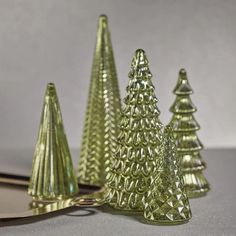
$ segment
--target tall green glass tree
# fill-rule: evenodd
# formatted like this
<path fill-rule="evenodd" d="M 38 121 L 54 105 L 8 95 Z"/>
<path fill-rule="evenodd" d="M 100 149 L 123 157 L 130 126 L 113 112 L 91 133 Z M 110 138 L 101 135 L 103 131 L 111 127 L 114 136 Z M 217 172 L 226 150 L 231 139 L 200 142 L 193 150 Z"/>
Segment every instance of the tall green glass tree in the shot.
<path fill-rule="evenodd" d="M 190 99 L 190 95 L 194 92 L 193 91 L 188 81 L 186 71 L 182 68 L 179 73 L 179 78 L 176 86 L 173 93 L 177 96 L 175 101 L 170 110 L 173 114 L 170 124 L 173 128 L 175 135 L 177 143 L 177 153 L 183 173 L 184 180 L 187 193 L 189 197 L 198 197 L 206 194 L 209 190 L 209 185 L 206 179 L 203 174 L 203 171 L 206 167 L 205 163 L 202 159 L 200 152 L 203 148 L 203 146 L 198 137 L 196 132 L 201 128 L 195 119 L 193 113 L 197 112 L 197 109 Z"/>
<path fill-rule="evenodd" d="M 145 199 L 144 218 L 149 222 L 155 224 L 177 224 L 187 222 L 191 217 L 191 212 L 189 203 L 187 195 L 185 191 L 183 178 L 181 170 L 179 164 L 179 160 L 176 155 L 176 147 L 172 129 L 168 125 L 164 130 L 163 138 L 160 150 L 160 155 L 157 160 L 157 170 L 153 173 L 154 177 L 149 190 Z"/>
<path fill-rule="evenodd" d="M 110 170 L 107 176 L 107 202 L 113 208 L 125 211 L 142 211 L 144 206 L 144 195 L 149 188 L 151 181 L 151 177 L 156 169 L 156 160 L 159 154 L 159 148 L 161 141 L 161 131 L 162 125 L 159 119 L 159 115 L 160 113 L 157 107 L 157 99 L 154 92 L 154 87 L 151 80 L 152 75 L 149 69 L 147 59 L 145 53 L 141 48 L 136 51 L 132 61 L 131 70 L 129 74 L 130 81 L 127 87 L 127 95 L 124 100 L 125 105 L 122 109 L 120 125 L 120 132 L 117 141 L 117 146 L 114 155 L 114 161 Z"/>
<path fill-rule="evenodd" d="M 45 96 L 43 109 L 40 126 L 39 133 L 33 160 L 32 168 L 32 172 L 29 184 L 28 193 L 36 200 L 54 200 L 68 198 L 74 196 L 78 191 L 78 185 L 76 176 L 74 172 L 73 165 L 68 145 L 66 136 L 64 131 L 62 117 L 54 83 L 48 84 Z"/>
<path fill-rule="evenodd" d="M 96 47 L 95 49 L 92 70 L 89 95 L 84 127 L 81 147 L 78 168 L 79 183 L 90 185 L 103 186 L 106 174 L 109 170 L 111 160 L 115 145 L 115 139 L 118 134 L 118 126 L 117 124 L 119 120 L 121 107 L 119 91 L 114 59 L 107 17 L 103 14 L 99 18 Z"/>

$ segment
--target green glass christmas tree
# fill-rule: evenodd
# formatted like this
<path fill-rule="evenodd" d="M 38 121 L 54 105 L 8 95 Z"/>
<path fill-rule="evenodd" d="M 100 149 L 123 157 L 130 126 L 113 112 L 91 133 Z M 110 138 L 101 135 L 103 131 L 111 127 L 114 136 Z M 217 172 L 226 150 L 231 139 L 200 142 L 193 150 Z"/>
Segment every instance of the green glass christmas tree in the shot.
<path fill-rule="evenodd" d="M 114 155 L 114 161 L 107 176 L 107 188 L 106 199 L 109 205 L 114 208 L 125 211 L 142 211 L 144 206 L 144 194 L 149 189 L 150 183 L 150 176 L 156 171 L 156 160 L 159 154 L 159 148 L 161 137 L 161 131 L 162 125 L 159 119 L 159 115 L 160 113 L 157 107 L 157 99 L 154 92 L 154 87 L 151 80 L 152 75 L 149 69 L 147 59 L 145 53 L 142 49 L 138 49 L 135 53 L 132 61 L 131 70 L 129 74 L 130 81 L 127 87 L 127 95 L 124 100 L 125 105 L 122 110 L 120 125 L 120 132 L 117 141 L 117 146 Z"/>
<path fill-rule="evenodd" d="M 203 148 L 202 144 L 198 138 L 196 133 L 200 128 L 199 124 L 198 124 L 193 115 L 193 113 L 197 111 L 197 109 L 191 101 L 190 96 L 193 92 L 193 91 L 188 81 L 186 71 L 182 68 L 179 73 L 179 78 L 176 86 L 173 93 L 177 96 L 175 101 L 173 105 L 171 106 L 170 111 L 174 113 L 170 124 L 173 128 L 175 136 L 177 143 L 177 153 L 183 173 L 184 180 L 187 193 L 188 197 L 198 197 L 206 194 L 209 189 L 209 185 L 206 179 L 203 174 L 203 171 L 206 167 L 201 157 L 200 152 Z"/>
<path fill-rule="evenodd" d="M 179 165 L 179 160 L 176 155 L 176 151 L 175 140 L 173 136 L 173 131 L 168 125 L 164 130 L 163 138 L 160 150 L 161 150 L 161 153 L 157 160 L 157 169 L 154 174 L 154 178 L 152 180 L 151 186 L 145 198 L 144 217 L 149 223 L 156 224 L 177 224 L 187 222 L 191 217 L 191 212 L 189 202 L 184 187 L 184 183 L 183 179 L 182 172 Z"/>
<path fill-rule="evenodd" d="M 97 35 L 97 39 L 93 62 L 89 96 L 84 128 L 79 160 L 78 171 L 79 182 L 82 184 L 103 186 L 105 181 L 105 176 L 109 169 L 115 144 L 115 139 L 118 133 L 118 128 L 117 124 L 119 119 L 121 106 L 117 78 L 113 53 L 107 19 L 108 18 L 103 15 L 99 17 L 99 23 Z"/>
<path fill-rule="evenodd" d="M 28 193 L 36 200 L 54 200 L 68 198 L 78 193 L 78 186 L 77 179 L 75 175 L 66 136 L 64 131 L 62 117 L 54 84 L 51 83 L 47 85 L 45 97 L 39 132 L 38 139 L 33 159 L 32 172 L 28 189 Z"/>

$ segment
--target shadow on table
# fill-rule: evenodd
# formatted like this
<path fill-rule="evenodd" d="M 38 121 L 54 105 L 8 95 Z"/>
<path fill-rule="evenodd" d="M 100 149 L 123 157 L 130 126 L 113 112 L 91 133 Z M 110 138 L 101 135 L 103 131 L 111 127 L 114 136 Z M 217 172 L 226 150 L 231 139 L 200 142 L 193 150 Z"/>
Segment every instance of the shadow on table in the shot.
<path fill-rule="evenodd" d="M 94 209 L 80 208 L 79 207 L 79 211 L 78 209 L 74 215 L 72 212 L 71 212 L 65 215 L 72 217 L 80 217 L 89 216 L 97 214 L 97 213 Z"/>
<path fill-rule="evenodd" d="M 95 210 L 83 208 L 74 207 L 70 207 L 70 208 L 65 209 L 54 212 L 48 213 L 44 215 L 34 216 L 25 218 L 11 219 L 3 220 L 5 219 L 0 220 L 0 229 L 1 227 L 10 226 L 15 226 L 34 223 L 41 221 L 47 220 L 53 217 L 57 217 L 63 215 L 65 215 L 71 217 L 82 217 L 89 216 L 93 215 L 97 213 Z M 76 212 L 74 215 L 73 212 Z"/>
<path fill-rule="evenodd" d="M 143 213 L 141 212 L 131 213 L 133 212 L 125 211 L 117 210 L 108 206 L 109 205 L 104 205 L 102 206 L 98 208 L 96 208 L 102 212 L 107 213 L 108 213 L 112 215 L 117 215 L 124 216 L 136 221 L 141 222 L 142 222 L 143 217 Z"/>

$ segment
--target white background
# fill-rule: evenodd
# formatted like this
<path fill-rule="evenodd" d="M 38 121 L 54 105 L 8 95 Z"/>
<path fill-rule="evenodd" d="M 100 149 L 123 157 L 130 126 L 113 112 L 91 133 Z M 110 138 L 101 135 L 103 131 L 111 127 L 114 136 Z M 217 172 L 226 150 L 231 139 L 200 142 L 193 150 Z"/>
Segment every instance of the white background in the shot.
<path fill-rule="evenodd" d="M 34 147 L 37 136 L 45 89 L 48 82 L 55 82 L 58 93 L 69 143 L 71 147 L 79 147 L 80 143 L 89 85 L 93 51 L 95 43 L 98 17 L 101 14 L 108 14 L 109 22 L 120 85 L 122 98 L 125 94 L 125 88 L 128 82 L 127 76 L 134 51 L 138 48 L 143 48 L 147 53 L 149 59 L 157 96 L 159 100 L 158 106 L 161 111 L 161 120 L 165 123 L 169 121 L 171 116 L 168 110 L 175 98 L 172 92 L 177 80 L 178 69 L 185 67 L 188 72 L 190 82 L 195 92 L 191 99 L 199 109 L 195 116 L 202 128 L 198 135 L 206 147 L 236 147 L 236 141 L 236 92 L 236 1 L 232 0 L 180 0 L 176 1 L 166 0 L 161 1 L 155 0 L 103 0 L 97 1 L 77 0 L 0 0 L 0 148 L 23 148 Z"/>

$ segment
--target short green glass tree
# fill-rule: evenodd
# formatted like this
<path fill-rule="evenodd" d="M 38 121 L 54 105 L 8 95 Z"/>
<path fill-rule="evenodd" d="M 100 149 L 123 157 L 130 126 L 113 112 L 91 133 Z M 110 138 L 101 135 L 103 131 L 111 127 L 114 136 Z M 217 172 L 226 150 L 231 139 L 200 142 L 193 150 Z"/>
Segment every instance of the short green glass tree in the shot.
<path fill-rule="evenodd" d="M 203 148 L 203 146 L 198 137 L 196 132 L 201 128 L 195 119 L 193 113 L 197 111 L 197 109 L 190 99 L 190 95 L 194 92 L 193 91 L 188 81 L 186 70 L 180 69 L 179 76 L 177 84 L 174 90 L 174 94 L 177 96 L 175 101 L 170 110 L 173 114 L 172 121 L 171 119 L 170 124 L 173 128 L 175 136 L 177 143 L 177 154 L 180 161 L 181 168 L 183 172 L 184 181 L 186 190 L 189 197 L 198 197 L 206 194 L 209 190 L 209 185 L 204 175 L 203 176 L 203 171 L 206 167 L 205 163 L 202 159 L 200 152 Z"/>
<path fill-rule="evenodd" d="M 144 217 L 149 223 L 156 224 L 176 224 L 188 222 L 191 217 L 191 212 L 189 203 L 187 195 L 185 191 L 183 178 L 181 170 L 179 164 L 179 160 L 176 155 L 176 147 L 172 129 L 168 125 L 164 130 L 163 138 L 160 150 L 160 155 L 157 160 L 157 170 L 153 173 L 154 177 L 149 190 L 145 199 Z"/>
<path fill-rule="evenodd" d="M 145 53 L 141 48 L 136 51 L 132 61 L 131 70 L 129 74 L 130 81 L 127 87 L 127 95 L 124 100 L 125 105 L 122 110 L 120 125 L 120 132 L 117 141 L 117 145 L 112 166 L 107 176 L 107 202 L 113 208 L 125 211 L 142 211 L 144 206 L 144 195 L 150 187 L 151 177 L 156 169 L 156 160 L 159 154 L 159 148 L 161 140 L 161 131 L 162 125 L 159 119 L 159 115 L 160 113 L 157 107 L 157 99 L 154 92 L 154 87 L 151 80 L 152 75 L 149 69 L 147 59 Z"/>
<path fill-rule="evenodd" d="M 35 200 L 42 201 L 63 199 L 71 197 L 78 193 L 78 185 L 76 176 L 74 172 L 70 151 L 68 145 L 66 135 L 64 131 L 63 122 L 58 99 L 57 97 L 55 85 L 51 83 L 47 85 L 47 86 L 40 126 L 38 138 L 34 155 L 32 167 L 32 172 L 28 188 L 28 192 Z"/>

